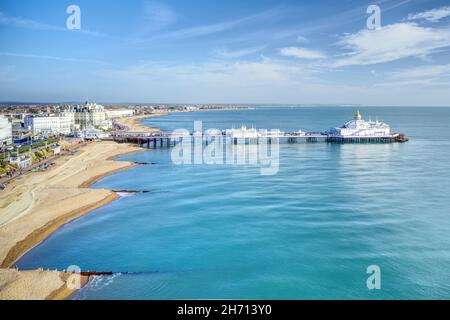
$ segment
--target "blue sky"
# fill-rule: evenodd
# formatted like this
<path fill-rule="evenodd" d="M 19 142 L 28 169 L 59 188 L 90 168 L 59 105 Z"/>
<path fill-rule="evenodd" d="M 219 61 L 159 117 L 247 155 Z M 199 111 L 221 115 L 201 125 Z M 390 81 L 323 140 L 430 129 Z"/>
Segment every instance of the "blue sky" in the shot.
<path fill-rule="evenodd" d="M 375 105 L 423 105 L 450 106 L 450 1 L 399 0 L 389 1 L 344 1 L 200 0 L 186 1 L 120 0 L 116 1 L 96 0 L 2 0 L 0 4 L 0 101 L 81 101 L 86 99 L 103 102 L 220 103 L 352 104 Z M 366 8 L 375 3 L 381 8 L 381 29 L 368 31 Z M 67 7 L 74 4 L 81 8 L 81 30 L 66 29 Z"/>

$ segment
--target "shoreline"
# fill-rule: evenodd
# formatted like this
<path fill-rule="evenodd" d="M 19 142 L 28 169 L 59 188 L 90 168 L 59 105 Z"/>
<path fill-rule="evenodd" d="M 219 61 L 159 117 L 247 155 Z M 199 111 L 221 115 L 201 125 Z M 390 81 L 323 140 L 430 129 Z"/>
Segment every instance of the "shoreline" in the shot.
<path fill-rule="evenodd" d="M 40 228 L 35 230 L 24 239 L 11 248 L 0 266 L 2 268 L 9 268 L 14 267 L 14 264 L 21 258 L 47 239 L 51 234 L 60 229 L 63 225 L 89 213 L 89 212 L 99 208 L 119 198 L 116 194 L 111 194 L 93 205 L 85 206 L 67 213 L 66 214 L 48 222 L 47 224 Z"/>
<path fill-rule="evenodd" d="M 156 127 L 152 127 L 142 124 L 142 121 L 146 119 L 158 117 L 166 116 L 177 113 L 188 113 L 203 112 L 226 111 L 253 110 L 255 109 L 254 107 L 240 108 L 232 108 L 222 107 L 224 108 L 210 109 L 202 109 L 190 111 L 169 111 L 158 113 L 148 114 L 136 115 L 129 117 L 116 119 L 115 122 L 126 130 L 132 132 L 153 133 L 161 131 Z"/>
<path fill-rule="evenodd" d="M 86 191 L 68 198 L 72 203 L 77 203 L 76 207 L 57 214 L 51 219 L 46 220 L 38 226 L 26 231 L 24 237 L 17 240 L 14 244 L 10 243 L 6 253 L 3 240 L 13 234 L 14 228 L 8 228 L 12 223 L 23 232 L 24 227 L 19 225 L 31 215 L 36 215 L 36 202 L 34 189 L 24 191 L 33 194 L 31 204 L 25 209 L 25 213 L 12 218 L 4 224 L 0 224 L 0 301 L 6 288 L 13 292 L 12 299 L 25 299 L 36 300 L 35 296 L 28 297 L 25 292 L 15 292 L 14 282 L 3 284 L 2 273 L 17 273 L 16 287 L 20 290 L 25 290 L 39 291 L 40 286 L 45 286 L 48 291 L 44 299 L 49 300 L 64 300 L 77 291 L 68 289 L 66 281 L 69 275 L 62 271 L 45 271 L 41 269 L 20 271 L 12 268 L 17 261 L 26 254 L 47 239 L 63 226 L 113 201 L 117 200 L 120 196 L 112 190 L 106 190 L 90 189 L 91 185 L 104 178 L 137 165 L 136 163 L 113 160 L 120 156 L 147 150 L 127 144 L 118 144 L 114 142 L 107 142 L 103 141 L 85 145 L 80 148 L 75 155 L 58 159 L 58 165 L 50 171 L 42 173 L 34 173 L 17 179 L 0 194 L 0 209 L 11 204 L 3 204 L 4 197 L 8 198 L 8 194 L 14 196 L 13 192 L 24 179 L 30 179 L 47 175 L 51 175 L 75 159 L 81 156 L 91 147 L 100 145 L 107 146 L 116 145 L 111 155 L 100 159 L 103 163 L 111 163 L 116 164 L 99 174 L 98 164 L 95 159 L 95 168 L 92 173 L 77 184 L 69 186 L 71 191 Z M 131 131 L 149 132 L 153 133 L 159 131 L 159 129 L 146 126 L 140 123 L 143 119 L 169 115 L 165 113 L 141 115 L 115 120 L 119 125 Z M 24 288 L 20 286 L 24 274 L 28 277 L 34 273 L 33 280 L 39 283 L 33 288 Z M 77 202 L 77 197 L 89 192 L 94 195 L 95 201 L 89 201 L 85 204 Z M 52 278 L 53 284 L 57 282 L 58 286 L 51 289 L 39 282 L 40 278 Z M 53 186 L 51 191 L 59 196 L 67 190 Z M 82 275 L 82 287 L 89 283 L 89 277 Z M 46 210 L 53 205 L 40 204 Z M 63 197 L 62 201 L 67 201 L 67 198 Z M 58 279 L 62 281 L 62 286 L 59 282 Z M 91 169 L 86 166 L 85 170 Z M 0 210 L 0 218 L 2 213 Z"/>
<path fill-rule="evenodd" d="M 11 248 L 5 258 L 0 264 L 0 268 L 10 268 L 26 254 L 44 241 L 63 226 L 103 206 L 120 198 L 120 197 L 114 190 L 107 190 L 111 192 L 111 194 L 94 204 L 79 208 L 71 211 L 50 221 L 45 226 L 35 230 L 24 239 Z M 99 180 L 136 166 L 136 164 L 130 162 L 127 166 L 97 175 L 87 180 L 79 185 L 78 188 L 83 189 L 88 189 Z M 131 150 L 112 156 L 107 159 L 109 161 L 115 161 L 114 158 L 128 154 L 136 153 L 145 150 Z M 31 247 L 30 244 L 34 244 Z"/>
<path fill-rule="evenodd" d="M 46 196 L 44 195 L 40 203 L 33 198 L 26 210 L 30 211 L 16 219 L 12 219 L 0 228 L 0 242 L 2 246 L 0 254 L 2 277 L 8 278 L 4 274 L 9 272 L 19 272 L 11 282 L 1 285 L 0 298 L 5 290 L 14 292 L 14 281 L 18 290 L 24 290 L 20 280 L 23 273 L 30 277 L 31 272 L 35 272 L 37 277 L 51 277 L 54 284 L 51 291 L 46 295 L 45 299 L 64 299 L 73 294 L 75 290 L 69 290 L 64 281 L 62 287 L 54 275 L 54 271 L 33 270 L 27 271 L 19 271 L 10 268 L 24 255 L 44 241 L 64 225 L 97 209 L 119 198 L 117 194 L 111 190 L 105 190 L 89 189 L 90 185 L 103 178 L 136 165 L 130 162 L 117 161 L 112 159 L 125 154 L 134 153 L 145 150 L 144 149 L 124 144 L 120 145 L 113 142 L 96 142 L 83 147 L 74 155 L 60 161 L 56 168 L 44 173 L 36 173 L 29 176 L 20 178 L 15 181 L 0 195 L 0 209 L 12 205 L 7 201 L 9 197 L 14 197 L 17 188 L 21 186 L 24 179 L 40 178 L 45 181 L 45 176 L 49 175 L 51 179 L 56 179 L 58 184 L 65 179 L 58 176 L 59 171 L 68 170 L 72 162 L 88 163 L 89 160 L 97 165 L 99 159 L 95 159 L 95 150 L 107 146 L 109 150 L 106 155 L 100 156 L 102 162 L 97 170 L 88 164 L 80 170 L 82 175 L 87 175 L 75 185 L 70 186 L 72 181 L 68 182 L 71 194 L 68 198 L 65 194 L 68 189 L 60 189 L 56 186 L 49 186 L 48 190 L 34 189 L 26 190 L 34 197 L 34 193 L 44 192 L 54 193 L 65 202 L 73 202 L 71 208 L 65 208 L 53 215 L 51 219 L 44 220 L 38 227 L 36 222 L 31 228 L 25 221 L 43 209 L 55 209 L 55 204 L 46 204 Z M 23 238 L 19 239 L 14 243 L 4 240 L 14 236 L 14 230 L 22 231 Z M 27 292 L 13 293 L 12 297 L 27 298 Z M 58 272 L 59 278 L 68 278 L 64 272 Z M 36 291 L 40 288 L 25 288 L 25 290 Z M 89 153 L 89 149 L 94 149 L 94 155 Z M 5 280 L 0 278 L 0 284 Z M 69 181 L 73 176 L 68 176 Z M 35 299 L 33 295 L 30 299 Z"/>
<path fill-rule="evenodd" d="M 8 248 L 6 254 L 3 252 L 4 238 L 8 236 L 8 231 L 3 235 L 5 226 L 18 220 L 16 224 L 20 224 L 20 220 L 25 219 L 27 215 L 32 214 L 27 212 L 35 205 L 33 190 L 28 190 L 32 195 L 33 201 L 25 210 L 25 214 L 19 214 L 15 217 L 6 215 L 6 223 L 0 224 L 0 300 L 5 297 L 11 299 L 31 299 L 62 300 L 68 298 L 76 291 L 67 288 L 68 273 L 58 271 L 30 270 L 21 271 L 11 268 L 18 260 L 47 239 L 63 226 L 121 197 L 112 190 L 102 190 L 90 189 L 91 185 L 104 178 L 137 165 L 136 163 L 118 161 L 114 158 L 128 154 L 144 151 L 144 149 L 127 144 L 123 144 L 113 149 L 112 154 L 101 160 L 117 164 L 106 171 L 99 173 L 94 168 L 94 173 L 83 180 L 77 185 L 71 187 L 77 190 L 90 190 L 94 193 L 103 193 L 101 198 L 97 197 L 95 202 L 84 205 L 80 205 L 70 211 L 64 210 L 64 212 L 47 221 L 42 225 L 36 228 L 30 229 L 24 238 L 19 240 Z M 116 122 L 127 130 L 138 129 L 147 132 L 156 132 L 160 129 L 148 127 L 139 122 L 145 119 L 155 117 L 164 116 L 170 113 L 160 113 L 135 116 L 116 120 Z M 49 172 L 37 173 L 18 178 L 0 194 L 0 210 L 11 203 L 1 201 L 9 195 L 13 196 L 14 189 L 23 179 L 30 179 L 38 175 L 44 175 Z M 78 149 L 76 154 L 58 161 L 60 163 L 53 169 L 57 170 L 85 152 L 84 148 L 89 148 L 89 144 Z M 22 278 L 30 277 L 31 273 L 33 282 L 38 282 L 32 289 L 22 287 Z M 46 296 L 27 295 L 27 291 L 38 291 L 44 287 L 47 291 Z M 47 285 L 39 282 L 39 278 L 50 278 L 53 285 L 50 291 Z M 89 276 L 82 276 L 82 288 L 89 282 Z M 108 145 L 116 142 L 99 142 L 98 144 Z M 0 218 L 4 219 L 1 210 Z M 64 191 L 60 190 L 59 195 Z M 116 149 L 125 149 L 119 151 Z M 18 290 L 23 292 L 15 292 Z"/>
<path fill-rule="evenodd" d="M 155 133 L 161 131 L 157 128 L 155 128 L 143 125 L 141 122 L 146 119 L 151 118 L 159 117 L 168 115 L 171 113 L 156 113 L 158 114 L 153 114 L 137 115 L 130 117 L 123 118 L 114 120 L 116 121 L 114 122 L 124 128 L 124 130 L 132 132 Z"/>

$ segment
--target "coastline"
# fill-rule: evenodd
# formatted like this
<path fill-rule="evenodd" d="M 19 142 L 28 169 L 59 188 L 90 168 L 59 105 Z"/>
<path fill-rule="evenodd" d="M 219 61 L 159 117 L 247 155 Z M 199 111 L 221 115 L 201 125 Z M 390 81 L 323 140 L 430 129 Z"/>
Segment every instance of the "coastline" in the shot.
<path fill-rule="evenodd" d="M 117 199 L 118 195 L 110 190 L 103 190 L 89 189 L 90 185 L 102 178 L 134 166 L 134 163 L 111 160 L 114 158 L 129 153 L 139 152 L 144 149 L 125 144 L 117 144 L 113 142 L 95 142 L 82 147 L 74 156 L 57 159 L 57 165 L 52 169 L 46 172 L 34 173 L 12 182 L 0 195 L 0 216 L 6 216 L 7 221 L 0 226 L 0 260 L 1 264 L 0 275 L 0 298 L 41 299 L 45 291 L 45 299 L 65 299 L 75 291 L 68 289 L 64 280 L 66 273 L 51 271 L 38 270 L 21 272 L 14 269 L 8 269 L 22 256 L 46 239 L 63 225 Z M 34 277 L 47 278 L 45 285 L 37 279 L 29 280 Z M 23 286 L 23 278 L 27 278 L 30 286 Z M 42 293 L 36 295 L 37 290 Z"/>
<path fill-rule="evenodd" d="M 157 114 L 152 114 L 140 115 L 129 117 L 119 119 L 115 120 L 116 124 L 120 125 L 122 127 L 127 131 L 134 132 L 149 133 L 153 133 L 161 131 L 159 129 L 146 126 L 141 123 L 142 120 L 155 117 L 165 116 L 169 114 L 170 113 L 159 113 Z"/>
<path fill-rule="evenodd" d="M 68 274 L 63 271 L 37 270 L 20 271 L 11 268 L 21 257 L 44 241 L 64 225 L 101 207 L 119 198 L 118 194 L 111 190 L 90 189 L 91 185 L 103 178 L 135 166 L 135 163 L 114 160 L 116 157 L 145 150 L 128 144 L 120 144 L 102 141 L 89 144 L 80 148 L 75 155 L 59 158 L 55 161 L 56 166 L 49 171 L 33 173 L 14 180 L 0 195 L 0 299 L 24 300 L 62 300 L 68 298 L 77 290 L 67 289 L 67 282 Z M 170 113 L 157 113 L 124 118 L 115 120 L 124 130 L 153 133 L 160 130 L 139 123 L 144 119 L 168 115 Z M 84 167 L 73 170 L 73 162 L 84 163 Z M 89 277 L 82 276 L 82 287 L 89 282 Z M 32 219 L 39 215 L 39 219 L 30 225 L 27 221 Z M 24 287 L 25 278 L 27 283 Z"/>

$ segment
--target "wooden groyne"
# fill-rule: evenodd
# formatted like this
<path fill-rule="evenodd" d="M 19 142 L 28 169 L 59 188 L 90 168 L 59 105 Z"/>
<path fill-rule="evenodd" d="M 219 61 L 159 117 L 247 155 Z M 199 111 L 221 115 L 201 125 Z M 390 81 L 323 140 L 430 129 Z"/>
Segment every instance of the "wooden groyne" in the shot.
<path fill-rule="evenodd" d="M 86 272 L 80 272 L 80 275 L 83 276 L 89 277 L 96 276 L 110 276 L 115 274 L 112 272 L 104 272 L 88 271 Z"/>
<path fill-rule="evenodd" d="M 153 163 L 143 162 L 133 162 L 134 164 L 139 165 L 149 165 L 147 166 L 152 165 L 156 165 L 156 163 L 151 162 Z"/>
<path fill-rule="evenodd" d="M 113 192 L 117 193 L 132 194 L 145 193 L 149 193 L 152 191 L 144 190 L 112 190 Z"/>

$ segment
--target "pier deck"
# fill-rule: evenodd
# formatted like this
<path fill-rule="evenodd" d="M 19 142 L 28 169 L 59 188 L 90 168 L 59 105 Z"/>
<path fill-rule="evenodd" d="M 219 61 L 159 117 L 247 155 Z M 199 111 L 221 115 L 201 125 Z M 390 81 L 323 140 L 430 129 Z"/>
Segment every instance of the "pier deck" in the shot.
<path fill-rule="evenodd" d="M 397 142 L 401 143 L 409 140 L 402 134 L 394 134 L 387 136 L 347 136 L 343 137 L 320 133 L 266 133 L 262 134 L 257 137 L 248 137 L 236 138 L 230 137 L 223 132 L 214 134 L 188 133 L 183 134 L 179 133 L 165 132 L 161 131 L 156 133 L 124 132 L 113 133 L 109 138 L 103 139 L 119 142 L 135 143 L 141 145 L 146 145 L 148 148 L 155 147 L 171 146 L 181 142 L 185 139 L 193 141 L 199 141 L 195 139 L 199 139 L 207 144 L 214 139 L 221 138 L 224 143 L 243 144 L 259 143 L 262 141 L 269 143 L 276 141 L 279 143 L 298 143 L 302 142 L 309 143 L 316 143 L 320 142 L 329 143 L 393 143 Z"/>

